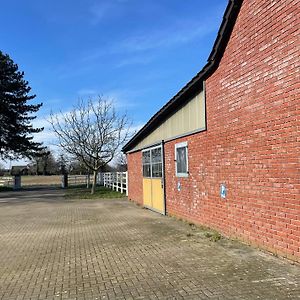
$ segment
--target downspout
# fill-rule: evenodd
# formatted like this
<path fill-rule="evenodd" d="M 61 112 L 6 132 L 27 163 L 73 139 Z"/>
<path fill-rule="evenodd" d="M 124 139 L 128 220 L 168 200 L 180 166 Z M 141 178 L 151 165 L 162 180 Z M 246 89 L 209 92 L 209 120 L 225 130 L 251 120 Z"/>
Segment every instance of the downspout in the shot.
<path fill-rule="evenodd" d="M 163 214 L 165 215 L 167 214 L 166 205 L 166 187 L 165 170 L 165 151 L 164 147 L 165 143 L 163 139 L 161 142 L 162 154 L 162 173 L 163 189 L 163 193 L 164 209 Z"/>

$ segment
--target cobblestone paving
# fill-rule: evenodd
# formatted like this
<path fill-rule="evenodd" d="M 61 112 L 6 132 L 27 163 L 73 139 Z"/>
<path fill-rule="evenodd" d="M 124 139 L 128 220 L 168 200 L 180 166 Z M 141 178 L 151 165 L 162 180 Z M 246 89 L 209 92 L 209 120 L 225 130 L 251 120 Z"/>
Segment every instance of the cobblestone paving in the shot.
<path fill-rule="evenodd" d="M 142 209 L 125 200 L 98 200 L 72 201 L 62 198 L 62 192 L 58 190 L 41 190 L 37 191 L 0 193 L 0 299 L 273 299 L 300 299 L 300 267 L 262 252 L 253 249 L 239 243 L 223 239 L 217 242 L 210 241 L 201 230 L 183 222 Z"/>

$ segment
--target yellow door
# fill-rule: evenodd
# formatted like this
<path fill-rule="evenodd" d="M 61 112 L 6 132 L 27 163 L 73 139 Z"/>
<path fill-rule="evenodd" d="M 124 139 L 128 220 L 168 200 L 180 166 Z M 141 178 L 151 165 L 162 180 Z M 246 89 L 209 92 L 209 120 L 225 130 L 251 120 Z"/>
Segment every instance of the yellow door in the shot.
<path fill-rule="evenodd" d="M 143 198 L 144 206 L 151 208 L 152 206 L 152 191 L 151 182 L 151 178 L 143 178 Z"/>
<path fill-rule="evenodd" d="M 163 187 L 162 178 L 153 178 L 152 180 L 151 178 L 152 188 L 152 208 L 157 211 L 161 213 L 164 213 L 164 196 Z"/>
<path fill-rule="evenodd" d="M 163 158 L 162 147 L 158 146 L 143 151 L 142 160 L 143 158 L 143 203 L 145 207 L 152 209 L 163 214 L 165 213 L 164 195 L 163 178 Z"/>

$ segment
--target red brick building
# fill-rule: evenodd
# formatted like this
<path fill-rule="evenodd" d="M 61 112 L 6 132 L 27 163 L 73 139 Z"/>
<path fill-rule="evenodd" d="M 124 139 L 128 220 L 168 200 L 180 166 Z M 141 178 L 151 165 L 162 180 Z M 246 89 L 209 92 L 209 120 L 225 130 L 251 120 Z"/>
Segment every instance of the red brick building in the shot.
<path fill-rule="evenodd" d="M 300 262 L 300 99 L 299 95 L 300 83 L 300 29 L 299 0 L 230 0 L 212 51 L 204 68 L 158 112 L 146 124 L 125 146 L 123 150 L 127 153 L 129 178 L 129 199 L 164 214 L 175 215 L 213 228 L 230 237 L 235 237 L 250 243 Z"/>

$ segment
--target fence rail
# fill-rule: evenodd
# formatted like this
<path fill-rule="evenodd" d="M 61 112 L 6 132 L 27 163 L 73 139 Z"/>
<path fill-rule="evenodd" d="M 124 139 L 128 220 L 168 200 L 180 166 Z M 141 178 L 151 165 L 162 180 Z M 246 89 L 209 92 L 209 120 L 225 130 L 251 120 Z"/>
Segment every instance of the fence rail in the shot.
<path fill-rule="evenodd" d="M 69 186 L 80 185 L 86 184 L 88 186 L 90 183 L 90 176 L 88 175 L 68 175 L 68 184 Z"/>
<path fill-rule="evenodd" d="M 10 176 L 4 176 L 0 177 L 0 186 L 7 187 L 13 187 L 14 183 L 14 178 Z"/>
<path fill-rule="evenodd" d="M 106 172 L 105 173 L 101 173 L 102 175 L 103 186 L 113 189 L 112 190 L 118 191 L 122 193 L 126 193 L 126 197 L 128 194 L 128 173 L 126 172 Z"/>
<path fill-rule="evenodd" d="M 97 179 L 97 184 L 102 185 L 111 189 L 122 193 L 126 193 L 126 197 L 128 194 L 128 172 L 106 172 L 104 173 L 99 173 Z M 89 175 L 68 175 L 67 182 L 67 186 L 81 185 L 85 185 L 88 187 L 92 183 Z M 0 177 L 0 186 L 8 186 L 14 187 L 15 182 L 14 177 L 8 176 Z M 63 183 L 63 176 L 62 181 Z"/>

